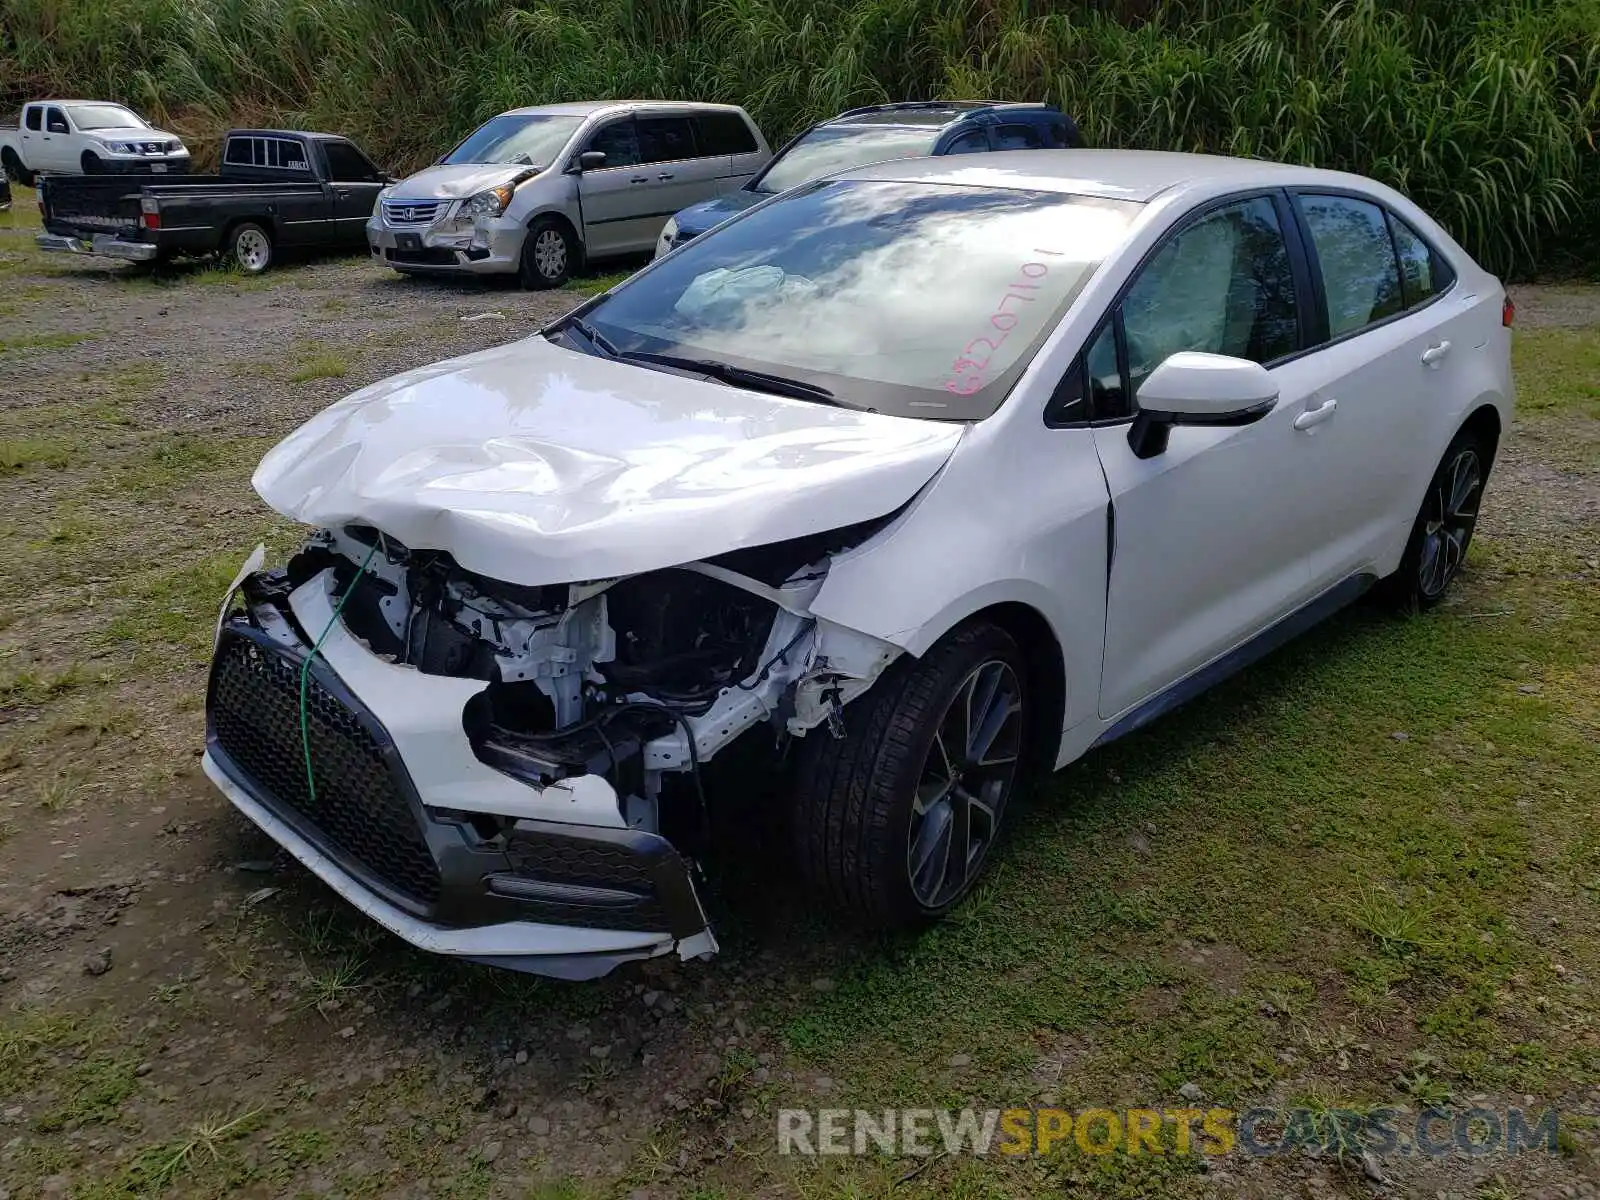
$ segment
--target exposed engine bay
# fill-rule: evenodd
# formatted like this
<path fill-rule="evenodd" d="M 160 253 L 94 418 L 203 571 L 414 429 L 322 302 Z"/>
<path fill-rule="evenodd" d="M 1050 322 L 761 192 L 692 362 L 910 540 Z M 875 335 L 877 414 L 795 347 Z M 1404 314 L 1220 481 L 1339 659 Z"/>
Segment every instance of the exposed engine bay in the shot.
<path fill-rule="evenodd" d="M 866 689 L 900 652 L 886 642 L 814 618 L 808 607 L 826 579 L 829 556 L 868 535 L 860 528 L 617 579 L 529 587 L 492 580 L 461 568 L 446 551 L 410 550 L 368 526 L 318 530 L 282 572 L 287 592 L 329 571 L 345 628 L 381 660 L 426 674 L 487 681 L 461 717 L 476 758 L 496 770 L 540 788 L 577 776 L 600 776 L 611 782 L 626 826 L 676 838 L 704 828 L 707 816 L 699 769 L 732 741 L 761 725 L 778 742 L 820 727 L 840 731 L 842 706 Z"/>

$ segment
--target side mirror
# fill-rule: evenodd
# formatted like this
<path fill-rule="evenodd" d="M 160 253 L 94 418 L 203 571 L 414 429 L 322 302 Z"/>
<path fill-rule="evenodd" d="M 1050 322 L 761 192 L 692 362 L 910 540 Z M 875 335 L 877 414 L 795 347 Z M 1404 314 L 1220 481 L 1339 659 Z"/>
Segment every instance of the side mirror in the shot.
<path fill-rule="evenodd" d="M 1138 412 L 1127 436 L 1135 456 L 1145 460 L 1166 451 L 1170 428 L 1177 425 L 1238 426 L 1252 424 L 1274 409 L 1280 390 L 1268 370 L 1253 361 L 1228 356 L 1188 351 L 1172 355 L 1162 362 L 1141 385 L 1137 394 Z"/>
<path fill-rule="evenodd" d="M 601 169 L 605 166 L 607 157 L 604 151 L 584 151 L 578 155 L 576 162 L 576 170 L 580 173 L 591 170 Z"/>

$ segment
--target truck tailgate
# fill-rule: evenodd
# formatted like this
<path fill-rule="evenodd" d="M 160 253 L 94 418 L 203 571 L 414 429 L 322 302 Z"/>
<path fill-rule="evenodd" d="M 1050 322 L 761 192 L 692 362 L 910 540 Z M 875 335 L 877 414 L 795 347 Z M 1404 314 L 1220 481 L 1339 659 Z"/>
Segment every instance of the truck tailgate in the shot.
<path fill-rule="evenodd" d="M 145 181 L 137 177 L 100 176 L 45 176 L 40 179 L 41 218 L 45 228 L 54 233 L 126 233 L 139 229 L 141 215 L 141 187 Z"/>

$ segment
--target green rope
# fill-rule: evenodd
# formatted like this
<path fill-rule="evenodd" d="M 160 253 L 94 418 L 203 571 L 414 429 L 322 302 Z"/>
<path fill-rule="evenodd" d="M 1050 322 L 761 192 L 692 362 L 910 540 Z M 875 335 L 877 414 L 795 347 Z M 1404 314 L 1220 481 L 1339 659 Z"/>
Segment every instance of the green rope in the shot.
<path fill-rule="evenodd" d="M 309 739 L 308 722 L 308 682 L 311 665 L 320 652 L 323 643 L 337 621 L 356 586 L 364 575 L 378 548 L 376 539 L 353 579 L 338 602 L 330 619 L 308 655 L 303 661 L 300 671 L 299 702 L 302 743 L 310 802 L 315 803 L 316 792 Z"/>

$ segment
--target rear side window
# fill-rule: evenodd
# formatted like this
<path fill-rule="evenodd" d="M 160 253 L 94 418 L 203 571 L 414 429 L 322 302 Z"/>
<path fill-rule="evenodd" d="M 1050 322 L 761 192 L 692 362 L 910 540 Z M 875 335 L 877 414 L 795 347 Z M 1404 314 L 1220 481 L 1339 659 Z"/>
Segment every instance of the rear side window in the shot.
<path fill-rule="evenodd" d="M 974 129 L 961 134 L 953 140 L 945 151 L 946 154 L 982 153 L 988 151 L 990 147 L 986 133 L 981 129 Z"/>
<path fill-rule="evenodd" d="M 1419 306 L 1446 290 L 1455 279 L 1448 265 L 1405 221 L 1388 212 L 1388 219 L 1399 261 L 1403 302 L 1407 309 Z"/>
<path fill-rule="evenodd" d="M 997 127 L 992 133 L 992 142 L 994 150 L 1008 150 L 1042 148 L 1043 144 L 1039 129 L 1035 126 L 1023 124 L 1004 124 Z"/>
<path fill-rule="evenodd" d="M 25 125 L 27 129 L 39 132 L 42 128 L 42 108 L 35 106 L 29 106 L 25 112 Z"/>
<path fill-rule="evenodd" d="M 1403 304 L 1398 263 L 1383 209 L 1377 204 L 1345 196 L 1301 195 L 1301 208 L 1319 266 L 1326 301 L 1329 338 L 1344 336 L 1402 311 Z"/>
<path fill-rule="evenodd" d="M 745 120 L 736 113 L 720 111 L 710 111 L 699 114 L 696 119 L 703 154 L 715 156 L 743 154 L 757 151 L 758 147 L 755 137 Z"/>
<path fill-rule="evenodd" d="M 696 149 L 691 121 L 686 117 L 644 117 L 637 120 L 640 159 L 641 163 L 659 163 L 688 159 L 696 156 Z"/>
<path fill-rule="evenodd" d="M 328 141 L 323 143 L 329 171 L 329 180 L 336 182 L 377 182 L 379 174 L 373 164 L 357 149 L 349 143 Z"/>

